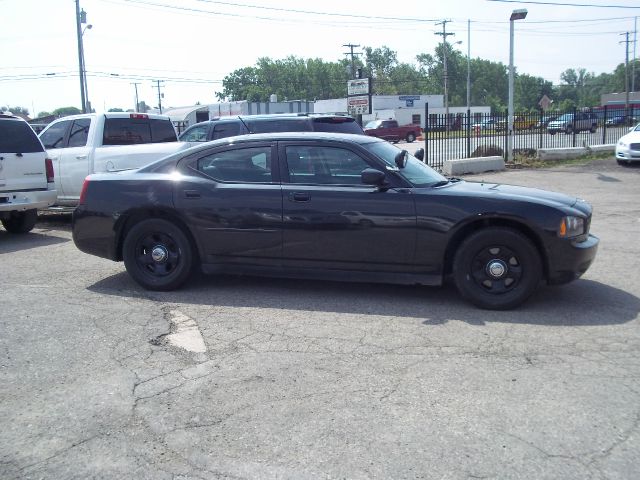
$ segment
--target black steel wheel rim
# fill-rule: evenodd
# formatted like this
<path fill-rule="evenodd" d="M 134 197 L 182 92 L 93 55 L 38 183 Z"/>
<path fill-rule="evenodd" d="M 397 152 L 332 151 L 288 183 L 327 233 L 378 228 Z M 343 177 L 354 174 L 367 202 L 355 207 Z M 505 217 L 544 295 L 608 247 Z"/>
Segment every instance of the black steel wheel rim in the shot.
<path fill-rule="evenodd" d="M 485 291 L 491 294 L 499 295 L 508 293 L 517 287 L 524 275 L 524 270 L 520 260 L 514 251 L 508 247 L 495 245 L 484 248 L 476 253 L 471 263 L 471 276 L 476 284 Z"/>
<path fill-rule="evenodd" d="M 172 236 L 161 232 L 153 232 L 145 235 L 140 238 L 136 245 L 135 257 L 136 263 L 141 272 L 152 277 L 165 277 L 174 273 L 180 264 L 181 256 L 179 246 Z"/>

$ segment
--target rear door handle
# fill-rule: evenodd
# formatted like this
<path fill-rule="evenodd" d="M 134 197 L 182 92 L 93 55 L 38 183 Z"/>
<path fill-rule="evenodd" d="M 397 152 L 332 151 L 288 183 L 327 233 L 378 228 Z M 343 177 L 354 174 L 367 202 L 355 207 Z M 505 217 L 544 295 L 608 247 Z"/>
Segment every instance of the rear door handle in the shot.
<path fill-rule="evenodd" d="M 75 159 L 82 160 L 87 159 L 87 155 L 79 155 L 75 157 L 77 158 Z"/>
<path fill-rule="evenodd" d="M 199 191 L 195 190 L 185 190 L 184 193 L 185 198 L 190 199 L 194 199 L 201 198 L 201 195 Z"/>
<path fill-rule="evenodd" d="M 306 202 L 310 200 L 310 194 L 306 192 L 293 192 L 289 194 L 289 199 L 290 201 L 299 202 Z"/>

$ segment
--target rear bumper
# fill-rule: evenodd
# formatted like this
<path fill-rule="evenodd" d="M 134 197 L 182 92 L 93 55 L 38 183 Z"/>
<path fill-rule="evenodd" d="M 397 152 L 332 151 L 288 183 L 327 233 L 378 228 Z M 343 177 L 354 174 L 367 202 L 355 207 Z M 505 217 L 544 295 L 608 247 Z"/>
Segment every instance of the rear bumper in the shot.
<path fill-rule="evenodd" d="M 56 190 L 34 190 L 32 191 L 26 191 L 8 192 L 0 191 L 0 212 L 21 211 L 44 208 L 54 204 L 58 195 Z"/>
<path fill-rule="evenodd" d="M 585 241 L 579 242 L 564 242 L 560 248 L 554 248 L 553 254 L 549 259 L 549 265 L 548 284 L 553 285 L 568 283 L 581 277 L 588 269 L 595 259 L 600 239 L 590 234 Z"/>
<path fill-rule="evenodd" d="M 115 261 L 119 260 L 117 253 L 117 238 L 115 230 L 115 223 L 112 217 L 89 214 L 84 211 L 81 205 L 74 210 L 72 220 L 72 237 L 75 244 L 78 249 L 86 253 Z"/>

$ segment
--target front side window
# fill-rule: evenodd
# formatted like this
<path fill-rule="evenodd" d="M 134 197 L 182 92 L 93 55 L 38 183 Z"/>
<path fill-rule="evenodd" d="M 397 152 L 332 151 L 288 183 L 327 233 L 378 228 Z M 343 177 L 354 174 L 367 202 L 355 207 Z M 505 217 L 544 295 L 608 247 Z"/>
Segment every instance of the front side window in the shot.
<path fill-rule="evenodd" d="M 180 138 L 181 141 L 188 142 L 206 142 L 209 126 L 207 125 L 199 125 L 193 127 L 184 133 Z"/>
<path fill-rule="evenodd" d="M 446 180 L 447 179 L 422 162 L 409 154 L 407 165 L 403 168 L 398 170 L 398 173 L 416 187 L 426 187 Z M 401 150 L 386 142 L 373 142 L 362 145 L 364 148 L 375 155 L 383 161 L 389 169 L 396 170 L 397 168 L 395 161 L 396 156 Z"/>
<path fill-rule="evenodd" d="M 88 133 L 91 122 L 91 119 L 79 119 L 74 121 L 69 135 L 68 147 L 81 147 L 86 146 L 88 138 Z"/>
<path fill-rule="evenodd" d="M 0 122 L 0 153 L 27 153 L 42 152 L 43 148 L 32 128 L 25 122 L 21 121 L 8 120 Z"/>
<path fill-rule="evenodd" d="M 349 150 L 343 148 L 312 146 L 286 146 L 286 157 L 290 183 L 305 184 L 357 185 L 361 185 L 361 172 L 370 166 L 363 158 Z"/>
<path fill-rule="evenodd" d="M 196 169 L 200 172 L 216 180 L 226 182 L 253 183 L 268 183 L 272 182 L 271 161 L 271 146 L 260 147 L 242 148 L 218 152 L 204 156 L 197 160 Z"/>
<path fill-rule="evenodd" d="M 71 121 L 62 121 L 52 125 L 45 131 L 41 134 L 40 138 L 45 148 L 48 149 L 62 148 L 65 147 L 64 143 L 65 135 L 67 130 L 71 124 Z"/>

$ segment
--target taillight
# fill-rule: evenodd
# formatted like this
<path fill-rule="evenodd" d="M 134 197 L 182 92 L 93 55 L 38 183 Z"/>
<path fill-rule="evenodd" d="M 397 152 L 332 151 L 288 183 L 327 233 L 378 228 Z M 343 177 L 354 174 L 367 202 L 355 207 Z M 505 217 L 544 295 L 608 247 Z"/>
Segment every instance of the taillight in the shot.
<path fill-rule="evenodd" d="M 82 205 L 85 203 L 86 195 L 89 183 L 89 177 L 86 177 L 83 183 L 82 188 L 80 193 L 79 204 Z"/>
<path fill-rule="evenodd" d="M 54 183 L 54 172 L 53 163 L 51 159 L 47 158 L 45 160 L 45 166 L 47 181 L 47 183 Z"/>
<path fill-rule="evenodd" d="M 148 115 L 144 114 L 136 113 L 131 113 L 130 116 L 130 118 L 135 119 L 147 119 L 149 118 Z"/>

